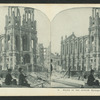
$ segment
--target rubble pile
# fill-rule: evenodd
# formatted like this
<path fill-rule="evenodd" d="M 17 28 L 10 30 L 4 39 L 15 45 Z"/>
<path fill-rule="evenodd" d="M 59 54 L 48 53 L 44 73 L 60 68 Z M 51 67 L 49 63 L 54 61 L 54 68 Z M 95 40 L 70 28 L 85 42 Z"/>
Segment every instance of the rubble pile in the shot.
<path fill-rule="evenodd" d="M 43 72 L 34 72 L 30 73 L 27 77 L 27 79 L 29 83 L 30 84 L 32 85 L 30 86 L 35 88 L 38 87 L 36 88 L 41 87 L 50 87 L 50 81 L 48 77 L 48 74 Z"/>
<path fill-rule="evenodd" d="M 57 79 L 62 77 L 64 75 L 58 72 L 54 71 L 52 73 L 51 79 L 55 79 L 56 78 Z"/>

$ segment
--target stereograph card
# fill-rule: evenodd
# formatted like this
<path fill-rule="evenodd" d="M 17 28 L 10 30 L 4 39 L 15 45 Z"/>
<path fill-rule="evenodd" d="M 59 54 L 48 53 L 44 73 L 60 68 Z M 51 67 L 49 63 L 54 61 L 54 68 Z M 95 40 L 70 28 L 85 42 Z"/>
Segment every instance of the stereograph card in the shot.
<path fill-rule="evenodd" d="M 44 95 L 49 96 L 54 95 L 52 96 L 63 95 L 99 95 L 100 93 L 100 35 L 100 4 L 0 4 L 0 89 L 1 87 L 0 94 L 2 96 L 34 96 L 38 95 L 39 96 Z"/>

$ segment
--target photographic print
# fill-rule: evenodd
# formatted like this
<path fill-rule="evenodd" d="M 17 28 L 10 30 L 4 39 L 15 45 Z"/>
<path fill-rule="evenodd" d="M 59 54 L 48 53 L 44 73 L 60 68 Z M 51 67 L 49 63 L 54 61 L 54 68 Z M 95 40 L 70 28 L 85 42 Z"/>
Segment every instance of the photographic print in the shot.
<path fill-rule="evenodd" d="M 90 94 L 88 93 L 94 94 L 93 90 L 94 91 L 98 92 L 100 87 L 100 6 L 91 5 L 87 6 L 83 5 L 66 5 L 68 4 L 62 5 L 38 5 L 19 5 L 7 5 L 6 6 L 2 5 L 0 7 L 0 15 L 1 13 L 0 20 L 0 81 L 1 95 L 6 93 L 8 95 L 27 95 L 63 95 L 65 94 L 70 95 L 74 94 L 77 95 L 81 93 L 84 94 Z"/>
<path fill-rule="evenodd" d="M 99 88 L 100 74 L 99 69 L 100 71 L 100 41 L 99 28 L 100 12 L 100 8 L 94 8 L 96 7 L 88 8 L 84 8 L 77 8 L 69 9 L 62 11 L 55 16 L 51 23 L 52 30 L 51 31 L 51 36 L 52 46 L 51 46 L 53 54 L 52 53 L 51 57 L 53 60 L 53 67 L 54 69 L 52 75 L 52 81 L 53 81 L 51 86 L 56 87 L 66 87 L 71 88 L 69 87 L 76 88 L 91 88 L 95 87 Z"/>
<path fill-rule="evenodd" d="M 48 71 L 49 71 L 49 64 L 48 60 L 50 59 L 49 55 L 50 37 L 50 23 L 47 17 L 40 11 L 33 8 L 23 7 L 14 6 L 11 6 L 7 7 L 0 7 L 1 18 L 0 23 L 1 28 L 0 43 L 1 47 L 0 45 L 0 80 L 1 84 L 0 85 L 2 87 L 20 87 L 18 88 L 25 87 L 50 87 L 50 75 Z M 43 38 L 43 36 L 46 36 L 46 38 Z"/>

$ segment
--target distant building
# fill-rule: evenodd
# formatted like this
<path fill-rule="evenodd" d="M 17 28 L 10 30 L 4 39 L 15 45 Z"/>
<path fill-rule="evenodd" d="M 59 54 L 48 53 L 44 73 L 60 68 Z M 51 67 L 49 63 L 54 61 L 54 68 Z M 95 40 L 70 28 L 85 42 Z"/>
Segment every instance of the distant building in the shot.
<path fill-rule="evenodd" d="M 34 71 L 34 67 L 35 68 L 37 63 L 36 54 L 37 37 L 36 25 L 36 21 L 34 19 L 34 9 L 30 8 L 24 8 L 24 12 L 22 20 L 21 18 L 20 9 L 17 7 L 8 7 L 8 16 L 7 14 L 6 18 L 5 33 L 1 42 L 2 42 L 2 49 L 0 49 L 1 51 L 2 66 L 1 64 L 2 68 L 2 70 L 6 70 L 7 68 L 18 69 L 18 67 L 23 67 L 24 70 L 30 71 Z"/>
<path fill-rule="evenodd" d="M 37 61 L 39 65 L 43 67 L 44 65 L 44 48 L 43 44 L 38 44 L 38 59 L 37 60 L 39 61 Z"/>
<path fill-rule="evenodd" d="M 49 70 L 50 70 L 50 66 L 51 54 L 51 42 L 47 48 L 45 48 L 44 53 L 44 67 L 48 69 Z"/>
<path fill-rule="evenodd" d="M 54 53 L 51 53 L 51 57 L 53 66 L 53 70 L 59 71 L 61 68 L 61 59 L 59 58 L 61 58 L 59 54 L 58 53 L 52 54 Z"/>
<path fill-rule="evenodd" d="M 82 36 L 80 37 L 76 37 L 74 33 L 73 32 L 71 36 L 68 36 L 70 37 L 65 36 L 65 39 L 61 38 L 61 61 L 62 69 L 65 69 L 67 72 L 70 68 L 70 71 L 91 71 L 89 70 L 93 69 L 97 71 L 100 71 L 100 13 L 99 8 L 93 8 L 92 11 L 92 16 L 90 16 L 89 27 L 89 35 Z"/>

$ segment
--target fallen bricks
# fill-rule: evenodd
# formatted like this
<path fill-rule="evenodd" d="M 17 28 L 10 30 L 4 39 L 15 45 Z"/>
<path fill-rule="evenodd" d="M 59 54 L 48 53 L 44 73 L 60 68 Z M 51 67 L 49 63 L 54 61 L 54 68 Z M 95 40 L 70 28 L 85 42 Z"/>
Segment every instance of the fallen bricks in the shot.
<path fill-rule="evenodd" d="M 50 82 L 46 76 L 44 75 L 46 74 L 38 73 L 32 73 L 28 75 L 27 78 L 29 84 L 31 84 L 31 87 L 35 87 L 33 88 L 38 87 L 50 87 Z"/>

